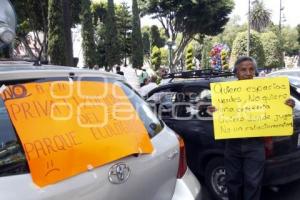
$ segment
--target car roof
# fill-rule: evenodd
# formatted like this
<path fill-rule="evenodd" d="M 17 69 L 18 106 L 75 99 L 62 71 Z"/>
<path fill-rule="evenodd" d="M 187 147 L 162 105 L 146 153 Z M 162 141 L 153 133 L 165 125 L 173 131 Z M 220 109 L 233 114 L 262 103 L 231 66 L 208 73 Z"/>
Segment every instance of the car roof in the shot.
<path fill-rule="evenodd" d="M 62 77 L 73 75 L 71 76 L 96 77 L 113 78 L 119 80 L 124 80 L 124 77 L 117 74 L 101 71 L 71 67 L 66 66 L 50 65 L 45 65 L 35 66 L 31 63 L 22 61 L 23 62 L 15 61 L 0 61 L 0 80 L 9 80 L 28 79 L 39 78 L 58 77 Z"/>
<path fill-rule="evenodd" d="M 163 84 L 162 86 L 166 85 L 167 86 L 185 85 L 188 86 L 198 85 L 205 86 L 209 86 L 210 83 L 218 82 L 231 81 L 236 79 L 232 77 L 218 77 L 216 78 L 202 78 L 184 79 L 176 79 L 170 82 Z"/>
<path fill-rule="evenodd" d="M 160 85 L 156 88 L 152 90 L 148 93 L 148 95 L 152 95 L 154 93 L 158 91 L 167 89 L 176 88 L 176 90 L 179 90 L 184 87 L 192 87 L 194 86 L 208 88 L 210 87 L 210 83 L 219 82 L 229 81 L 236 80 L 234 77 L 219 77 L 217 78 L 206 78 L 208 79 L 202 78 L 184 79 L 176 79 L 174 80 Z"/>

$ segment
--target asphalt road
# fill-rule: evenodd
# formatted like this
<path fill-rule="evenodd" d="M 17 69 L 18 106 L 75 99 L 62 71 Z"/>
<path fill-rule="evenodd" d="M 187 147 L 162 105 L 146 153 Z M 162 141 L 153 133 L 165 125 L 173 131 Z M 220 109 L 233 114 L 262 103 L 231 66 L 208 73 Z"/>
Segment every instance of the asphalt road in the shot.
<path fill-rule="evenodd" d="M 284 185 L 283 185 L 276 187 L 264 187 L 262 191 L 262 195 L 261 200 L 300 200 L 300 180 L 294 182 Z M 203 200 L 214 200 L 208 192 L 204 184 L 202 183 L 201 182 L 202 188 Z"/>

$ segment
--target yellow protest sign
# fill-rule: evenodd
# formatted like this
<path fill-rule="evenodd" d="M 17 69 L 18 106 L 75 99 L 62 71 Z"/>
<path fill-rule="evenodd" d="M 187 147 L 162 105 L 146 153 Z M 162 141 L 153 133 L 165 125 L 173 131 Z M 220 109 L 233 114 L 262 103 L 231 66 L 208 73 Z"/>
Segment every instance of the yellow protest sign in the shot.
<path fill-rule="evenodd" d="M 112 83 L 92 82 L 59 82 L 32 83 L 8 86 L 5 91 L 0 94 L 3 100 L 22 143 L 26 155 L 33 181 L 39 186 L 44 186 L 65 179 L 69 177 L 129 155 L 137 153 L 151 153 L 153 150 L 153 146 L 143 123 L 126 95 L 118 85 Z"/>
<path fill-rule="evenodd" d="M 233 81 L 229 82 L 211 83 L 212 105 L 216 107 L 217 111 L 213 114 L 215 139 L 242 138 L 272 136 L 287 136 L 293 134 L 293 120 L 292 109 L 284 103 L 290 96 L 290 91 L 288 78 L 267 78 L 248 80 Z"/>

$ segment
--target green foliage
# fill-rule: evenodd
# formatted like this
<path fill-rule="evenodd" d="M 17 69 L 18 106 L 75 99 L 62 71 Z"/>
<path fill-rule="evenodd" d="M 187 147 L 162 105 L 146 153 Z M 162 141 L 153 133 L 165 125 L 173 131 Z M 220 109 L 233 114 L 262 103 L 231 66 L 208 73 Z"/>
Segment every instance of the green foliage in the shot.
<path fill-rule="evenodd" d="M 140 23 L 139 10 L 137 2 L 137 0 L 133 0 L 132 3 L 132 11 L 133 15 L 132 20 L 132 67 L 135 68 L 141 68 L 143 65 L 143 46 L 141 30 Z"/>
<path fill-rule="evenodd" d="M 108 0 L 107 14 L 106 14 L 104 22 L 105 24 L 105 47 L 106 57 L 107 63 L 110 68 L 111 69 L 114 65 L 119 64 L 120 64 L 120 53 L 119 40 L 118 33 L 116 25 L 116 20 L 113 0 Z"/>
<path fill-rule="evenodd" d="M 132 15 L 129 10 L 130 9 L 128 5 L 124 2 L 123 2 L 119 5 L 115 6 L 116 14 L 116 22 L 119 40 L 120 42 L 119 47 L 120 45 L 120 52 L 121 58 L 128 57 L 126 56 L 131 54 L 131 33 L 129 33 L 132 29 Z"/>
<path fill-rule="evenodd" d="M 265 56 L 263 46 L 259 36 L 258 33 L 252 31 L 250 37 L 250 56 L 256 59 L 258 67 L 262 69 L 265 65 Z M 242 32 L 237 35 L 237 36 L 233 43 L 233 45 L 230 60 L 230 66 L 232 67 L 237 59 L 238 57 L 247 55 L 247 32 Z"/>
<path fill-rule="evenodd" d="M 49 25 L 48 36 L 49 40 L 48 45 L 48 52 L 50 57 L 50 61 L 52 64 L 59 65 L 65 65 L 66 58 L 65 51 L 65 46 L 64 27 L 63 22 L 62 5 L 60 0 L 49 0 L 49 7 L 48 14 L 49 12 L 48 21 Z"/>
<path fill-rule="evenodd" d="M 120 58 L 124 58 L 129 56 L 130 54 L 131 56 L 131 35 L 130 31 L 132 30 L 132 14 L 131 14 L 129 6 L 124 2 L 123 1 L 120 5 L 116 4 L 114 5 L 115 15 L 115 20 L 117 35 L 117 42 L 118 40 Z M 105 29 L 106 24 L 106 19 L 108 11 L 108 6 L 107 2 L 99 1 L 101 2 L 94 2 L 92 5 L 92 12 L 94 17 L 94 25 L 96 30 L 99 24 L 100 23 L 104 23 L 104 26 L 102 26 L 102 29 Z M 96 33 L 97 37 L 101 38 L 103 36 L 97 34 L 100 32 L 96 32 Z M 102 40 L 105 41 L 105 39 Z M 105 48 L 104 51 L 105 53 Z"/>
<path fill-rule="evenodd" d="M 192 45 L 190 44 L 187 49 L 186 58 L 185 56 L 186 69 L 189 70 L 193 70 L 195 67 L 193 60 L 194 56 L 194 50 Z"/>
<path fill-rule="evenodd" d="M 48 0 L 42 0 L 38 1 L 32 0 L 22 0 L 24 1 L 16 0 L 11 0 L 11 2 L 17 14 L 17 35 L 27 35 L 28 32 L 37 30 L 40 31 L 47 31 L 48 23 Z"/>
<path fill-rule="evenodd" d="M 160 48 L 161 54 L 161 64 L 165 66 L 168 66 L 169 64 L 169 54 L 168 49 L 164 48 Z"/>
<path fill-rule="evenodd" d="M 105 52 L 105 26 L 102 22 L 98 21 L 98 23 L 96 27 L 95 41 L 96 49 L 96 64 L 102 68 L 103 66 L 107 66 Z"/>
<path fill-rule="evenodd" d="M 300 24 L 297 25 L 298 39 L 298 44 L 300 44 Z"/>
<path fill-rule="evenodd" d="M 283 48 L 285 53 L 290 56 L 294 55 L 298 55 L 298 54 L 300 47 L 298 40 L 298 33 L 296 29 L 296 26 L 295 28 L 289 27 L 284 27 L 281 32 L 283 43 Z"/>
<path fill-rule="evenodd" d="M 152 25 L 154 26 L 151 26 L 150 32 L 151 36 L 151 46 L 157 46 L 159 48 L 164 47 L 165 43 L 165 39 L 162 37 L 158 28 L 156 25 Z"/>
<path fill-rule="evenodd" d="M 80 19 L 81 5 L 81 0 L 70 0 L 71 6 L 70 4 L 71 8 L 72 22 L 72 26 L 76 25 L 74 24 L 78 24 L 80 23 Z"/>
<path fill-rule="evenodd" d="M 233 0 L 221 0 L 217 1 L 199 0 L 186 0 L 182 1 L 166 0 L 140 0 L 143 7 L 143 15 L 151 15 L 151 17 L 159 20 L 164 30 L 165 36 L 173 42 L 175 42 L 178 35 L 182 32 L 182 40 L 178 44 L 172 54 L 171 67 L 178 63 L 184 50 L 186 46 L 192 39 L 196 34 L 216 35 L 223 31 L 223 26 L 228 22 L 230 13 L 234 7 L 234 3 Z"/>
<path fill-rule="evenodd" d="M 107 14 L 107 2 L 99 1 L 101 2 L 93 2 L 91 6 L 91 10 L 93 15 L 93 24 L 96 25 L 97 25 L 98 21 L 104 22 L 104 20 Z"/>
<path fill-rule="evenodd" d="M 232 10 L 234 6 L 233 0 L 206 1 L 194 0 L 177 1 L 171 0 L 151 1 L 145 0 L 141 0 L 143 7 L 143 14 L 153 14 L 155 18 L 163 18 L 167 17 L 174 20 L 175 29 L 176 31 L 191 35 L 198 33 L 210 34 L 215 35 L 222 31 L 222 27 L 225 25 L 229 18 L 229 14 Z M 166 36 L 170 38 L 170 35 Z"/>
<path fill-rule="evenodd" d="M 151 64 L 155 71 L 157 71 L 160 67 L 162 59 L 161 56 L 161 51 L 157 46 L 153 46 L 151 56 Z"/>
<path fill-rule="evenodd" d="M 84 0 L 81 1 L 82 7 L 80 17 L 80 18 L 82 25 L 81 33 L 82 37 L 82 45 L 84 61 L 85 65 L 90 67 L 91 68 L 93 67 L 96 62 L 95 45 L 94 36 L 94 32 L 92 19 L 91 8 L 90 10 L 91 5 L 90 1 Z"/>
<path fill-rule="evenodd" d="M 223 32 L 217 35 L 214 39 L 216 43 L 218 43 L 227 44 L 230 49 L 232 49 L 232 45 L 234 40 L 239 32 L 242 32 L 247 30 L 247 26 L 246 24 L 242 25 L 239 25 L 239 20 L 241 19 L 237 16 L 234 16 L 234 17 L 230 19 L 228 23 L 227 23 Z"/>
<path fill-rule="evenodd" d="M 144 55 L 147 57 L 151 56 L 150 55 L 150 36 L 149 32 L 143 32 L 142 35 L 143 45 Z"/>
<path fill-rule="evenodd" d="M 265 65 L 266 68 L 272 68 L 281 67 L 284 65 L 283 58 L 283 53 L 281 50 L 280 42 L 278 37 L 272 32 L 265 32 L 267 33 L 262 33 L 260 36 L 263 47 L 266 60 Z"/>
<path fill-rule="evenodd" d="M 262 32 L 271 22 L 271 12 L 267 9 L 266 8 L 263 2 L 259 0 L 255 0 L 252 4 L 253 4 L 250 14 L 250 24 L 251 28 L 259 32 Z"/>
<path fill-rule="evenodd" d="M 211 68 L 210 63 L 210 56 L 209 54 L 213 46 L 213 45 L 211 37 L 205 37 L 203 43 L 202 53 L 201 60 L 201 67 L 202 69 L 206 69 Z"/>

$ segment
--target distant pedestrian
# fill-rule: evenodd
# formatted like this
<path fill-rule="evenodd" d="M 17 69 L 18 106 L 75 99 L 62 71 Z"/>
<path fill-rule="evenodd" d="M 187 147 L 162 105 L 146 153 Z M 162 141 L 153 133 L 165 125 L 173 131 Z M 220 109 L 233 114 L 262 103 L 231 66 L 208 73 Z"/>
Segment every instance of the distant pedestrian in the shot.
<path fill-rule="evenodd" d="M 95 70 L 99 70 L 99 65 L 95 64 L 93 68 Z"/>
<path fill-rule="evenodd" d="M 121 71 L 120 66 L 117 66 L 116 69 L 116 73 L 120 75 L 123 75 L 124 77 L 124 73 L 125 72 Z"/>
<path fill-rule="evenodd" d="M 150 80 L 149 78 L 145 85 L 140 88 L 139 92 L 142 97 L 144 97 L 152 90 L 157 87 L 157 82 L 156 84 L 157 78 L 158 77 L 154 75 L 152 76 L 151 76 Z"/>
<path fill-rule="evenodd" d="M 148 76 L 149 78 L 147 71 L 146 73 L 146 69 L 142 69 L 142 71 L 140 75 L 138 76 L 139 80 L 140 87 L 143 87 L 146 83 L 148 79 Z"/>

